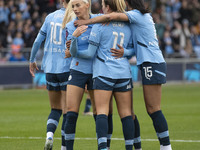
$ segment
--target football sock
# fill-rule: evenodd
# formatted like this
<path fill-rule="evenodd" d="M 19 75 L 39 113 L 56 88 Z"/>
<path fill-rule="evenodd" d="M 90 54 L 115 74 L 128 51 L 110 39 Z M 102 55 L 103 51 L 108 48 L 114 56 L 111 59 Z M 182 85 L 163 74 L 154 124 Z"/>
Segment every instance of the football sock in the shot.
<path fill-rule="evenodd" d="M 155 130 L 157 134 L 157 136 L 160 142 L 160 146 L 161 145 L 165 146 L 170 145 L 169 135 L 167 122 L 161 110 L 156 112 L 155 111 L 152 115 L 151 113 L 150 116 L 152 119 Z"/>
<path fill-rule="evenodd" d="M 102 114 L 103 115 L 97 115 L 96 120 L 96 130 L 98 142 L 98 149 L 101 150 L 105 150 L 103 149 L 107 150 L 107 141 L 108 125 L 108 117 L 106 115 Z"/>
<path fill-rule="evenodd" d="M 62 139 L 62 143 L 61 143 L 64 148 L 66 147 L 65 140 L 65 133 L 64 128 L 66 120 L 66 114 L 64 114 L 63 117 L 62 127 L 61 131 Z M 62 149 L 62 148 L 61 147 L 61 149 Z"/>
<path fill-rule="evenodd" d="M 134 122 L 132 116 L 129 116 L 125 117 L 121 119 L 123 130 L 124 137 L 125 141 L 126 150 L 133 150 L 134 138 L 134 133 L 135 135 L 134 130 L 135 132 L 134 126 Z"/>
<path fill-rule="evenodd" d="M 97 115 L 95 114 L 93 114 L 93 117 L 96 123 L 96 119 Z"/>
<path fill-rule="evenodd" d="M 135 130 L 134 143 L 134 148 L 137 149 L 141 149 L 141 142 L 140 131 L 140 127 L 139 122 L 136 115 L 135 116 L 134 124 L 135 126 Z"/>
<path fill-rule="evenodd" d="M 56 130 L 57 127 L 59 122 L 60 117 L 62 114 L 62 110 L 55 109 L 51 109 L 51 113 L 49 115 L 47 122 L 47 140 L 49 137 L 53 139 L 53 135 Z"/>
<path fill-rule="evenodd" d="M 110 148 L 111 139 L 113 131 L 113 123 L 112 114 L 108 115 L 108 128 L 107 141 L 107 148 Z"/>
<path fill-rule="evenodd" d="M 66 147 L 67 146 L 61 146 L 61 150 L 67 150 Z"/>
<path fill-rule="evenodd" d="M 78 113 L 74 112 L 67 112 L 65 126 L 65 139 L 66 149 L 69 150 L 73 150 L 74 141 L 75 137 L 76 124 L 78 117 Z"/>
<path fill-rule="evenodd" d="M 84 108 L 84 113 L 90 112 L 91 105 L 91 101 L 92 100 L 88 99 L 86 101 L 85 110 Z"/>

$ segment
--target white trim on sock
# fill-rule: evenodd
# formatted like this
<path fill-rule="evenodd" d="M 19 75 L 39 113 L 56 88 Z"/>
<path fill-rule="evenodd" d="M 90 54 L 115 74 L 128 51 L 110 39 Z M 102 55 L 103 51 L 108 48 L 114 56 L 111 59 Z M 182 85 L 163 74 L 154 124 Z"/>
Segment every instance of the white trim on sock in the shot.
<path fill-rule="evenodd" d="M 61 150 L 66 150 L 66 146 L 61 146 Z"/>

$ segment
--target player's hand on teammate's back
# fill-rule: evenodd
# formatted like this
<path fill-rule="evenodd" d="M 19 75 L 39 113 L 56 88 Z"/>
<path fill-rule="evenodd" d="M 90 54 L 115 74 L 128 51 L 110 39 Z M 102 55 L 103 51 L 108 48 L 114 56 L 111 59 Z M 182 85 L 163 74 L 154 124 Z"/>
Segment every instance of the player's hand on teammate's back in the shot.
<path fill-rule="evenodd" d="M 124 48 L 118 44 L 116 45 L 120 48 L 118 49 L 111 48 L 111 52 L 113 53 L 112 56 L 113 56 L 117 59 L 123 57 L 124 53 Z"/>
<path fill-rule="evenodd" d="M 74 31 L 73 36 L 78 37 L 83 33 L 87 31 L 88 26 L 84 25 L 83 25 L 79 27 Z"/>
<path fill-rule="evenodd" d="M 70 58 L 71 56 L 69 49 L 66 49 L 65 52 L 65 57 L 63 58 Z"/>
<path fill-rule="evenodd" d="M 35 70 L 39 70 L 39 68 L 37 66 L 36 62 L 32 62 L 34 63 L 30 63 L 29 66 L 29 71 L 33 78 L 34 76 L 35 78 Z"/>
<path fill-rule="evenodd" d="M 71 41 L 72 40 L 68 40 L 66 43 L 67 50 L 68 49 L 70 49 Z"/>

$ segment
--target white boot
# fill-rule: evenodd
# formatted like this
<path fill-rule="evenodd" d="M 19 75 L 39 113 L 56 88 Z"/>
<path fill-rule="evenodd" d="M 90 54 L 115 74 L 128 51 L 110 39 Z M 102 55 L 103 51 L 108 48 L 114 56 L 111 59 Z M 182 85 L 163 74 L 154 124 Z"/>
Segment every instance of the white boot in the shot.
<path fill-rule="evenodd" d="M 160 150 L 172 150 L 172 149 L 171 145 L 167 145 L 167 146 L 160 145 Z"/>

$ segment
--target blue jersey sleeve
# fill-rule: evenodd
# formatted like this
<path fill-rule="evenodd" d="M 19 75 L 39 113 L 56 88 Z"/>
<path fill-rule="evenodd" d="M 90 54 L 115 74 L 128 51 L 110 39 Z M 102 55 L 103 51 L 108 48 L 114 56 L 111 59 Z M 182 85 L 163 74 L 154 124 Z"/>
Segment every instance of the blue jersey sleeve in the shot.
<path fill-rule="evenodd" d="M 95 55 L 98 48 L 98 47 L 91 44 L 89 44 L 88 49 L 80 51 L 78 51 L 77 56 L 79 58 L 92 59 Z"/>
<path fill-rule="evenodd" d="M 46 34 L 47 33 L 47 29 L 48 19 L 48 15 L 45 19 L 45 20 L 40 30 L 40 32 L 41 34 Z M 46 36 L 47 35 L 45 35 L 45 36 Z"/>
<path fill-rule="evenodd" d="M 128 44 L 127 48 L 124 48 L 124 55 L 122 56 L 127 57 L 133 57 L 131 56 L 135 55 L 134 45 L 133 44 L 133 40 L 131 36 L 131 39 Z"/>
<path fill-rule="evenodd" d="M 92 28 L 92 30 L 90 34 L 89 41 L 90 44 L 98 47 L 100 43 L 101 35 L 101 30 L 100 32 L 101 29 L 99 24 L 95 24 Z"/>
<path fill-rule="evenodd" d="M 69 22 L 66 26 L 66 39 L 67 41 L 72 39 L 73 32 L 74 32 L 76 28 L 75 29 L 73 22 L 75 21 L 73 21 Z"/>
<path fill-rule="evenodd" d="M 140 12 L 138 11 L 132 10 L 127 12 L 126 13 L 127 17 L 128 16 L 130 24 L 131 23 L 137 23 L 139 19 L 140 20 L 141 19 L 140 14 Z"/>
<path fill-rule="evenodd" d="M 41 31 L 40 31 L 37 36 L 34 42 L 31 52 L 30 61 L 31 63 L 35 61 L 35 57 L 39 49 L 41 44 L 44 40 L 46 37 L 46 35 L 43 35 Z"/>
<path fill-rule="evenodd" d="M 124 48 L 124 55 L 122 56 L 126 57 L 130 57 L 134 55 L 135 53 L 133 48 Z"/>
<path fill-rule="evenodd" d="M 73 57 L 82 58 L 89 59 L 93 58 L 95 54 L 98 47 L 91 44 L 89 44 L 88 49 L 84 50 L 78 51 L 77 38 L 77 37 L 72 36 L 72 37 L 71 41 L 72 40 L 70 48 L 70 52 L 72 56 Z"/>
<path fill-rule="evenodd" d="M 73 36 L 72 35 L 70 49 L 70 54 L 73 56 L 71 57 L 76 57 L 78 49 L 77 41 L 77 37 Z"/>

